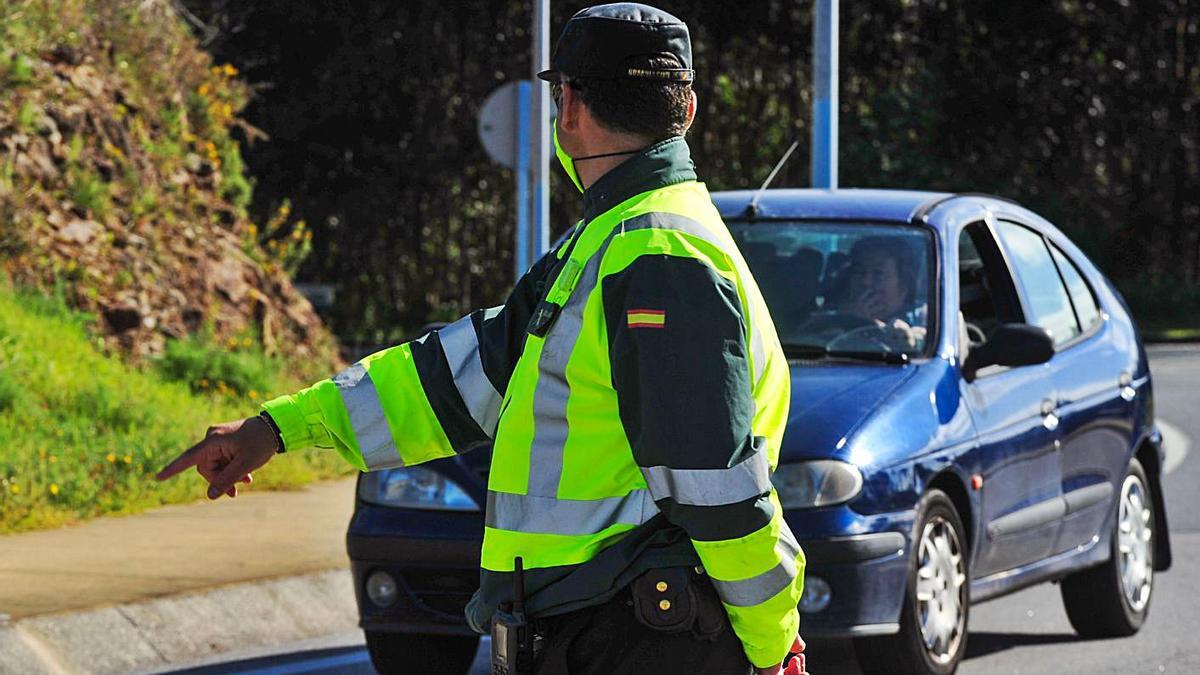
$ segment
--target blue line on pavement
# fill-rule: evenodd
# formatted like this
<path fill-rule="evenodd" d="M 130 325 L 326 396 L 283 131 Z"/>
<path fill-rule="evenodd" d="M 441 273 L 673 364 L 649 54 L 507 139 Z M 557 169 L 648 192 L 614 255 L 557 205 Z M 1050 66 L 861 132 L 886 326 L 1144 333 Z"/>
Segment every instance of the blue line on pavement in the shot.
<path fill-rule="evenodd" d="M 293 675 L 304 673 L 316 672 L 325 669 L 330 669 L 370 662 L 369 654 L 365 651 L 307 661 L 296 662 L 263 668 L 256 668 L 238 672 L 238 675 Z"/>

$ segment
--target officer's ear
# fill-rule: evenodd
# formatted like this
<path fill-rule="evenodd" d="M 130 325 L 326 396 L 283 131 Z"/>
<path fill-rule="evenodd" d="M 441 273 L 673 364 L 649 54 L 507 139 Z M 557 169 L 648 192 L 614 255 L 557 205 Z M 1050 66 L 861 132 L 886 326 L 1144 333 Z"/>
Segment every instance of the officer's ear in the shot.
<path fill-rule="evenodd" d="M 686 123 L 685 128 L 690 128 L 694 120 L 696 114 L 698 103 L 697 96 L 693 88 L 690 92 L 690 97 L 688 105 Z"/>
<path fill-rule="evenodd" d="M 558 120 L 559 128 L 569 133 L 577 131 L 581 122 L 583 103 L 575 89 L 569 83 L 563 83 L 562 90 L 561 106 L 558 112 Z"/>

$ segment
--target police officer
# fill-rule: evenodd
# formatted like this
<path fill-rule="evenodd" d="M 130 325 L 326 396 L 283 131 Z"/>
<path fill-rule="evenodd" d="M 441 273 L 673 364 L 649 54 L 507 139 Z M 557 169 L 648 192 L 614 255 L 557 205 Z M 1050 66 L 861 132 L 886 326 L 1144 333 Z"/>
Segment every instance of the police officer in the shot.
<path fill-rule="evenodd" d="M 478 311 L 417 340 L 370 355 L 332 378 L 265 404 L 259 416 L 217 426 L 159 474 L 164 479 L 194 465 L 210 484 L 208 497 L 235 496 L 237 483 L 279 451 L 329 447 L 363 471 L 408 466 L 492 444 L 480 587 L 466 609 L 470 625 L 485 633 L 501 604 L 512 601 L 515 558 L 523 559 L 525 604 L 538 637 L 537 673 L 777 673 L 792 652 L 801 652 L 797 608 L 805 561 L 769 479 L 777 461 L 790 397 L 788 368 L 762 295 L 695 171 L 684 136 L 696 112 L 690 39 L 686 24 L 664 11 L 631 2 L 584 8 L 566 23 L 545 79 L 558 106 L 555 151 L 568 177 L 583 194 L 583 216 L 561 245 L 532 266 L 502 306 Z M 803 671 L 802 656 L 792 659 L 787 672 Z"/>

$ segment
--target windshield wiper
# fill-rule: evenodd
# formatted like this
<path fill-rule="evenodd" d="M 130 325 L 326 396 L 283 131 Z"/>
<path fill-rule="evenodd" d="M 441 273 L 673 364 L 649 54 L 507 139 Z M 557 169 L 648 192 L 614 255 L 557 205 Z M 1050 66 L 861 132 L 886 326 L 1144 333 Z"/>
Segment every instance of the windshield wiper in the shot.
<path fill-rule="evenodd" d="M 907 364 L 910 360 L 908 354 L 900 352 L 832 350 L 824 345 L 802 343 L 804 344 L 783 344 L 783 351 L 788 358 L 807 359 L 835 358 L 877 362 L 893 364 Z"/>

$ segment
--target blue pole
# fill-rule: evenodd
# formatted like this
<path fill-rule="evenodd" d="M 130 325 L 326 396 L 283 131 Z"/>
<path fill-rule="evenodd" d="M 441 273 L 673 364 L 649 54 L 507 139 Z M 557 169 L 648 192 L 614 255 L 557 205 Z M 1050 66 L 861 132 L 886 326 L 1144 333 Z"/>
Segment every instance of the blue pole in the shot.
<path fill-rule="evenodd" d="M 838 185 L 838 46 L 839 0 L 816 0 L 813 33 L 813 80 L 815 92 L 813 107 L 812 132 L 812 155 L 811 174 L 813 187 L 818 188 L 836 189 Z"/>
<path fill-rule="evenodd" d="M 517 102 L 516 146 L 517 152 L 516 181 L 516 195 L 517 215 L 514 263 L 515 267 L 515 277 L 518 281 L 532 265 L 533 261 L 530 257 L 530 169 L 531 165 L 530 122 L 531 92 L 532 86 L 529 82 L 521 81 L 518 85 L 516 98 Z"/>
<path fill-rule="evenodd" d="M 549 0 L 534 0 L 533 25 L 533 46 L 531 54 L 531 66 L 532 126 L 530 130 L 532 171 L 533 176 L 532 227 L 530 238 L 530 266 L 549 249 L 549 170 L 551 137 L 549 85 L 536 78 L 537 73 L 547 68 L 549 63 Z"/>

